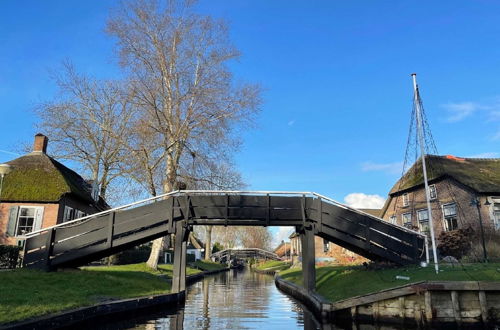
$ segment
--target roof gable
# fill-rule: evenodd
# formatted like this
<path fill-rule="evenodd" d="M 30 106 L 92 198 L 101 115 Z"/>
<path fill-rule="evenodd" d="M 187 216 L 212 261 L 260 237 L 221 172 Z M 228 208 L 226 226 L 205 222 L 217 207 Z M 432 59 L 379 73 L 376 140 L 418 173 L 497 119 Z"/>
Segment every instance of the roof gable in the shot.
<path fill-rule="evenodd" d="M 445 176 L 448 176 L 480 193 L 495 193 L 500 192 L 500 159 L 459 158 L 452 156 L 443 156 L 429 155 L 425 157 L 428 177 L 428 181 L 436 180 Z M 389 193 L 391 195 L 410 189 L 417 186 L 423 185 L 423 172 L 420 158 L 393 187 Z"/>
<path fill-rule="evenodd" d="M 75 172 L 43 153 L 34 152 L 8 162 L 8 164 L 13 166 L 12 172 L 5 176 L 2 192 L 1 200 L 6 201 L 57 202 L 65 194 L 71 193 L 87 202 L 93 202 L 88 185 L 82 177 Z"/>

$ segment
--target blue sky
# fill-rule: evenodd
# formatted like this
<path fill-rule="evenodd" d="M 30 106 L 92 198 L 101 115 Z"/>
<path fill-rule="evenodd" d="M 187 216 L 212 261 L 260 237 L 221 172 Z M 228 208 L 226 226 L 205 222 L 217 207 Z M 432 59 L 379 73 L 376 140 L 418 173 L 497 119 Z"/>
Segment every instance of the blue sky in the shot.
<path fill-rule="evenodd" d="M 200 12 L 226 19 L 230 24 L 232 39 L 244 56 L 231 66 L 239 80 L 261 83 L 265 90 L 263 105 L 257 128 L 244 133 L 244 146 L 236 157 L 238 165 L 251 189 L 315 191 L 342 201 L 351 193 L 385 196 L 400 174 L 408 130 L 412 94 L 411 73 L 417 72 L 424 103 L 439 152 L 461 156 L 499 156 L 500 121 L 500 1 L 299 1 L 263 0 L 241 1 L 203 0 L 197 5 Z M 106 16 L 114 1 L 1 1 L 0 6 L 0 106 L 1 117 L 0 150 L 13 151 L 20 142 L 31 142 L 36 120 L 31 110 L 36 102 L 52 97 L 55 90 L 48 73 L 66 58 L 71 59 L 79 70 L 103 77 L 112 77 L 118 74 L 113 52 L 113 42 L 103 32 Z M 380 202 L 377 197 L 365 198 L 355 195 L 353 201 Z M 13 155 L 0 151 L 0 162 L 11 160 Z"/>

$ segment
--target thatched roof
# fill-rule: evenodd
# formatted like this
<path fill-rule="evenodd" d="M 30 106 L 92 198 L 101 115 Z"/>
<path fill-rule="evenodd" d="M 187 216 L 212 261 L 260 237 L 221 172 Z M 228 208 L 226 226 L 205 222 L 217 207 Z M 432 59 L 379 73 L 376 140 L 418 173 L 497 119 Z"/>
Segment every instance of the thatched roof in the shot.
<path fill-rule="evenodd" d="M 429 155 L 425 157 L 428 177 L 428 181 L 435 181 L 444 177 L 450 177 L 480 193 L 500 193 L 500 159 L 461 158 L 453 156 L 445 156 Z M 421 160 L 419 159 L 397 183 L 393 187 L 388 195 L 393 195 L 418 186 L 423 185 L 423 173 Z"/>
<path fill-rule="evenodd" d="M 86 202 L 94 203 L 91 194 L 91 186 L 77 173 L 42 152 L 33 152 L 6 163 L 13 166 L 12 172 L 5 176 L 1 197 L 1 201 L 32 202 L 57 202 L 66 194 L 72 194 L 76 197 Z"/>

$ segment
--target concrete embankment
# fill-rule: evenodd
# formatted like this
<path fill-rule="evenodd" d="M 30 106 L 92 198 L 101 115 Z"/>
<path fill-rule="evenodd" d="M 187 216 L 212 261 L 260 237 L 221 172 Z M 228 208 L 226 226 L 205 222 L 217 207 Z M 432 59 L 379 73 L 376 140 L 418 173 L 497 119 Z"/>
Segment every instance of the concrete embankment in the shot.
<path fill-rule="evenodd" d="M 328 322 L 346 320 L 362 323 L 390 323 L 418 325 L 451 325 L 458 326 L 467 324 L 478 327 L 499 323 L 500 318 L 500 282 L 488 282 L 458 281 L 442 282 L 428 281 L 410 284 L 370 294 L 354 297 L 333 303 L 314 293 L 308 292 L 303 288 L 276 276 L 275 281 L 278 288 L 308 306 L 321 319 Z"/>
<path fill-rule="evenodd" d="M 185 301 L 185 291 L 178 293 L 171 293 L 126 299 L 109 301 L 94 305 L 51 314 L 23 321 L 0 325 L 0 330 L 7 329 L 46 329 L 69 328 L 83 322 L 103 317 L 116 317 L 125 313 L 128 315 L 131 311 L 138 312 L 144 309 L 153 308 L 157 306 L 173 306 Z M 206 276 L 230 270 L 230 268 L 219 269 L 221 270 L 206 271 L 186 277 L 186 283 L 191 284 L 202 279 Z"/>

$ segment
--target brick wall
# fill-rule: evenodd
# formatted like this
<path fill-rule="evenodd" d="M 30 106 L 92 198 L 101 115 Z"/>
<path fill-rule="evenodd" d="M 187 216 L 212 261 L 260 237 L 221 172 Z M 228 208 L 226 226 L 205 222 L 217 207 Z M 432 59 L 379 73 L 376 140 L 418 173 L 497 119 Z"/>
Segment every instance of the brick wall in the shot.
<path fill-rule="evenodd" d="M 470 225 L 474 228 L 478 228 L 479 218 L 477 207 L 471 204 L 471 199 L 479 197 L 481 205 L 481 213 L 484 226 L 490 231 L 493 227 L 493 222 L 491 214 L 493 208 L 482 205 L 486 202 L 486 196 L 477 196 L 474 191 L 452 179 L 447 178 L 433 183 L 436 186 L 437 198 L 431 202 L 432 215 L 436 237 L 444 230 L 444 218 L 442 210 L 443 205 L 450 203 L 457 203 L 457 220 L 459 228 L 464 228 Z M 425 193 L 425 189 L 422 187 L 408 192 L 409 206 L 403 206 L 403 198 L 402 194 L 390 198 L 388 207 L 386 211 L 383 215 L 383 219 L 389 221 L 392 215 L 396 215 L 396 224 L 403 225 L 402 218 L 402 214 L 407 213 L 411 213 L 413 226 L 416 231 L 418 227 L 417 214 L 418 209 L 427 209 Z"/>
<path fill-rule="evenodd" d="M 6 232 L 9 218 L 9 210 L 11 206 L 40 206 L 44 208 L 42 222 L 41 227 L 43 228 L 52 226 L 57 224 L 58 213 L 59 209 L 59 204 L 52 204 L 30 203 L 0 203 L 0 244 L 9 244 L 16 245 L 18 241 L 14 238 L 6 236 Z"/>
<path fill-rule="evenodd" d="M 320 236 L 315 236 L 315 258 L 327 262 L 331 261 L 336 263 L 343 264 L 360 264 L 369 260 L 352 252 L 342 247 L 331 242 L 329 242 L 327 251 L 325 251 L 324 240 Z M 293 247 L 293 251 L 294 255 L 301 254 L 297 252 L 297 246 L 300 253 L 300 240 L 298 236 L 291 239 L 291 243 Z"/>

